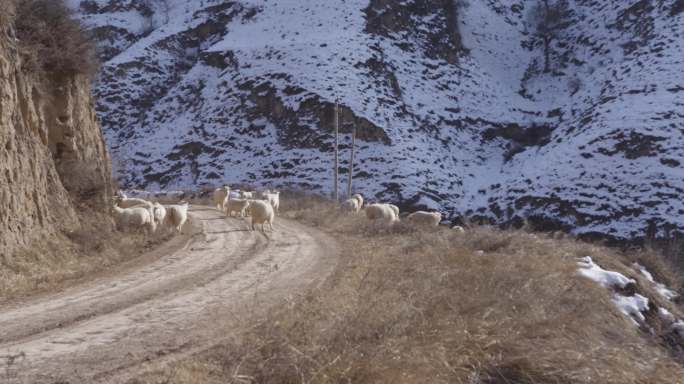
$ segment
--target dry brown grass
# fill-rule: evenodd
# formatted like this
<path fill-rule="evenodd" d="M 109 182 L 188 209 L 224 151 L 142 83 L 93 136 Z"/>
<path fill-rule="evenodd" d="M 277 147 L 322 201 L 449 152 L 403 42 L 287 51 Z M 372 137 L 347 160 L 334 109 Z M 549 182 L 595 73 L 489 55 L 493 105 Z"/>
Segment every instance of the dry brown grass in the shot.
<path fill-rule="evenodd" d="M 0 12 L 0 27 L 3 29 L 2 33 L 7 33 L 4 29 L 8 27 L 10 23 L 13 18 L 14 10 L 15 5 L 14 0 L 0 0 L 0 8 L 3 12 Z"/>
<path fill-rule="evenodd" d="M 570 240 L 555 240 L 522 232 L 508 232 L 476 227 L 463 236 L 446 228 L 424 232 L 404 225 L 388 228 L 371 225 L 361 216 L 342 215 L 322 199 L 283 200 L 285 215 L 334 234 L 344 249 L 339 265 L 323 287 L 275 310 L 267 319 L 219 346 L 168 369 L 148 374 L 134 383 L 336 383 L 340 382 L 528 384 L 547 383 L 682 383 L 684 366 L 676 362 L 657 336 L 649 336 L 637 329 L 611 302 L 609 292 L 576 274 L 576 258 L 589 255 L 606 267 L 625 271 L 626 258 L 612 250 Z M 680 309 L 668 304 L 673 311 Z"/>
<path fill-rule="evenodd" d="M 49 290 L 54 290 L 86 278 L 92 278 L 94 274 L 108 269 L 125 261 L 133 259 L 166 241 L 172 236 L 169 232 L 158 232 L 151 236 L 140 233 L 124 233 L 117 231 L 111 218 L 103 213 L 91 210 L 81 210 L 81 228 L 73 231 L 64 231 L 55 237 L 37 241 L 25 249 L 8 258 L 0 259 L 0 303 Z"/>
<path fill-rule="evenodd" d="M 66 6 L 63 0 L 14 0 L 16 7 L 16 16 L 15 20 L 16 30 L 24 60 L 23 69 L 35 73 L 45 73 L 58 76 L 71 76 L 79 74 L 90 76 L 94 76 L 100 66 L 95 54 L 94 44 L 78 20 L 74 18 L 72 11 Z"/>

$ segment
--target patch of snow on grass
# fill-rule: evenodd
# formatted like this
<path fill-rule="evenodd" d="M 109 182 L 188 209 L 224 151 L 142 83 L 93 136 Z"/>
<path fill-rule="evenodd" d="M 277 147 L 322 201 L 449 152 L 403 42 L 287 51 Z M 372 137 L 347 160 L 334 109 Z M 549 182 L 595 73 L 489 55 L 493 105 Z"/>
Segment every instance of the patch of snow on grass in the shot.
<path fill-rule="evenodd" d="M 677 293 L 669 289 L 663 284 L 655 281 L 652 274 L 643 266 L 637 263 L 633 263 L 633 267 L 641 273 L 649 282 L 653 283 L 654 287 L 659 294 L 665 299 L 670 301 L 679 296 Z"/>
<path fill-rule="evenodd" d="M 682 321 L 680 320 L 673 324 L 673 329 L 678 333 L 680 337 L 684 338 L 684 321 Z"/>
<path fill-rule="evenodd" d="M 625 288 L 629 283 L 636 284 L 635 280 L 629 278 L 618 272 L 605 270 L 594 262 L 591 257 L 587 256 L 578 260 L 578 273 L 583 276 L 588 278 L 606 288 L 611 289 L 620 289 Z M 649 299 L 637 293 L 632 296 L 628 296 L 615 292 L 612 300 L 621 312 L 627 315 L 637 324 L 645 322 L 645 318 L 642 312 L 648 311 Z"/>
<path fill-rule="evenodd" d="M 658 310 L 658 314 L 660 318 L 670 323 L 672 323 L 676 320 L 673 314 L 665 308 L 659 307 Z"/>
<path fill-rule="evenodd" d="M 613 301 L 623 313 L 636 319 L 640 322 L 644 322 L 645 318 L 642 312 L 648 311 L 649 300 L 645 297 L 636 293 L 634 296 L 625 296 L 618 294 L 614 294 Z"/>
<path fill-rule="evenodd" d="M 605 270 L 593 262 L 592 257 L 586 256 L 588 257 L 581 258 L 578 262 L 579 267 L 578 273 L 598 283 L 606 288 L 610 288 L 614 287 L 623 288 L 631 283 L 635 283 L 635 281 L 617 272 Z"/>

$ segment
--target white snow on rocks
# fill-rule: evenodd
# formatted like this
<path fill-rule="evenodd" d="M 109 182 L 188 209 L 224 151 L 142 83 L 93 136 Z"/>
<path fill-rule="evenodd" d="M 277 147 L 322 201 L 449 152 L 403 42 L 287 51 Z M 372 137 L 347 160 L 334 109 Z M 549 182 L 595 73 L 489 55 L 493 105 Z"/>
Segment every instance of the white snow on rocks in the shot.
<path fill-rule="evenodd" d="M 638 326 L 646 325 L 646 318 L 644 315 L 649 309 L 649 299 L 641 294 L 636 293 L 630 296 L 621 293 L 616 290 L 625 288 L 629 283 L 636 284 L 636 281 L 618 272 L 606 270 L 601 267 L 594 262 L 591 257 L 588 256 L 578 259 L 578 272 L 580 275 L 588 278 L 604 287 L 613 291 L 613 296 L 612 300 L 619 310 L 626 315 Z M 669 311 L 665 308 L 657 307 L 657 313 L 661 320 L 670 325 L 671 329 L 684 339 L 684 321 L 678 319 Z M 666 300 L 670 300 L 678 295 L 676 293 L 668 289 L 662 284 L 656 282 L 651 273 L 638 263 L 634 263 L 633 268 L 645 276 L 648 281 L 654 284 L 657 292 Z"/>
<path fill-rule="evenodd" d="M 636 293 L 634 296 L 625 296 L 618 294 L 614 294 L 613 301 L 620 310 L 625 314 L 643 323 L 645 320 L 643 313 L 647 311 L 649 306 L 649 300 L 645 297 Z"/>
<path fill-rule="evenodd" d="M 674 299 L 679 296 L 676 292 L 672 291 L 663 284 L 655 281 L 651 273 L 643 266 L 638 263 L 634 263 L 633 267 L 641 273 L 649 282 L 653 283 L 655 290 L 665 299 L 670 301 Z"/>
<path fill-rule="evenodd" d="M 631 283 L 634 284 L 635 280 L 628 278 L 620 273 L 606 270 L 594 263 L 591 257 L 587 256 L 588 257 L 581 258 L 578 262 L 579 268 L 578 272 L 582 275 L 598 283 L 606 288 L 625 288 L 626 285 Z"/>
<path fill-rule="evenodd" d="M 582 258 L 578 261 L 578 272 L 579 274 L 592 280 L 604 287 L 612 290 L 625 288 L 629 284 L 636 284 L 635 280 L 629 278 L 618 272 L 605 270 L 594 262 L 591 257 L 587 256 Z M 644 322 L 645 318 L 642 312 L 648 311 L 649 301 L 645 296 L 637 294 L 632 296 L 628 296 L 615 292 L 612 300 L 620 311 L 632 319 L 637 325 Z"/>
<path fill-rule="evenodd" d="M 675 322 L 672 326 L 673 330 L 674 330 L 678 333 L 680 337 L 684 338 L 684 321 L 680 321 L 682 320 Z"/>

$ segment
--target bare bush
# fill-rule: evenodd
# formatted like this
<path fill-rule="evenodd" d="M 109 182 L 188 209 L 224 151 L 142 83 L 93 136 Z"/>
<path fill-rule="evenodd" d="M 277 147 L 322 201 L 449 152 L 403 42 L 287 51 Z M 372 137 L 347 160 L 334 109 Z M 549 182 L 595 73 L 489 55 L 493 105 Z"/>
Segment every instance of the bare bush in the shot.
<path fill-rule="evenodd" d="M 535 44 L 542 44 L 544 55 L 544 67 L 543 71 L 546 73 L 551 72 L 551 68 L 552 42 L 561 39 L 561 31 L 571 23 L 571 12 L 568 0 L 539 0 L 531 9 L 528 15 L 529 22 L 532 26 L 535 40 Z"/>
<path fill-rule="evenodd" d="M 2 10 L 0 13 L 0 29 L 4 31 L 9 26 L 14 15 L 14 0 L 0 0 L 0 9 Z"/>
<path fill-rule="evenodd" d="M 94 45 L 78 21 L 74 19 L 72 13 L 62 0 L 19 0 L 17 5 L 16 20 L 16 29 L 24 57 L 24 69 L 31 72 L 44 72 L 52 75 L 65 76 L 80 74 L 91 76 L 95 74 L 98 68 L 98 62 L 95 55 Z"/>

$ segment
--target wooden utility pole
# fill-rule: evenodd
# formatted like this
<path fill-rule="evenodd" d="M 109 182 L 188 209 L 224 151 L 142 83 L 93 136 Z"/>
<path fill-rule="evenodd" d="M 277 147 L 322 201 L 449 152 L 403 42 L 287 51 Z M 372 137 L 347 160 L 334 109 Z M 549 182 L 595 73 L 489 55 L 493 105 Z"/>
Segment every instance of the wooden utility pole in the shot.
<path fill-rule="evenodd" d="M 339 188 L 338 184 L 339 180 L 339 134 L 339 109 L 337 101 L 335 104 L 335 137 L 334 160 L 334 185 L 333 196 L 335 203 L 339 202 Z"/>
<path fill-rule="evenodd" d="M 356 133 L 356 126 L 354 126 L 352 132 L 352 137 L 351 150 L 349 167 L 349 171 L 347 191 L 347 198 L 351 198 L 352 194 L 352 185 L 354 166 L 355 143 Z"/>

